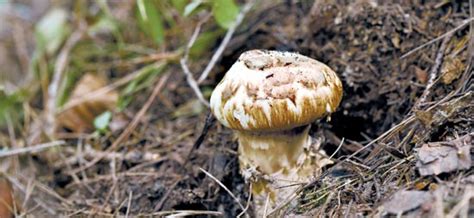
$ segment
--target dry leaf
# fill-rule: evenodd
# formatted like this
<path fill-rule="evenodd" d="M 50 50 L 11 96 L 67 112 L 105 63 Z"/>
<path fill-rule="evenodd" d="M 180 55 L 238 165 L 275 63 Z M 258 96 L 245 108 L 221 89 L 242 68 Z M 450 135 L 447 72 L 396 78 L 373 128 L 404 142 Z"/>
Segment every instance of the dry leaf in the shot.
<path fill-rule="evenodd" d="M 13 195 L 13 191 L 11 186 L 9 182 L 5 179 L 0 177 L 0 216 L 1 218 L 5 218 L 14 217 L 14 208 L 15 208 L 13 204 L 14 202 Z"/>
<path fill-rule="evenodd" d="M 427 82 L 428 78 L 428 72 L 427 74 L 426 70 L 422 70 L 421 68 L 415 66 L 415 74 L 417 79 L 420 83 L 425 84 Z"/>
<path fill-rule="evenodd" d="M 464 70 L 464 65 L 458 57 L 454 57 L 456 58 L 447 58 L 443 64 L 443 66 L 441 70 L 441 81 L 445 84 L 450 84 L 461 75 Z"/>
<path fill-rule="evenodd" d="M 448 121 L 454 117 L 464 109 L 469 107 L 473 103 L 474 97 L 472 90 L 466 93 L 447 102 L 441 104 L 433 108 L 427 110 L 423 110 L 415 111 L 416 118 L 423 124 L 423 129 L 417 132 L 414 136 L 412 140 L 413 143 L 426 142 L 431 134 L 436 131 Z"/>
<path fill-rule="evenodd" d="M 106 79 L 94 74 L 85 74 L 77 84 L 69 100 L 65 105 L 63 111 L 59 112 L 58 118 L 59 124 L 63 127 L 67 128 L 77 133 L 85 132 L 93 130 L 93 122 L 95 117 L 106 111 L 114 108 L 118 99 L 118 93 L 113 90 L 109 90 L 105 88 L 107 84 Z"/>
<path fill-rule="evenodd" d="M 427 175 L 437 175 L 441 173 L 464 169 L 470 169 L 472 164 L 470 150 L 472 145 L 474 132 L 462 137 L 458 139 L 447 142 L 433 142 L 425 144 L 417 151 L 418 160 L 416 164 L 419 171 L 420 175 L 424 176 Z"/>
<path fill-rule="evenodd" d="M 383 207 L 384 211 L 389 213 L 396 214 L 401 214 L 408 211 L 413 210 L 423 205 L 424 203 L 432 201 L 433 195 L 432 193 L 424 191 L 411 191 L 403 190 L 396 193 L 387 201 L 383 203 Z"/>

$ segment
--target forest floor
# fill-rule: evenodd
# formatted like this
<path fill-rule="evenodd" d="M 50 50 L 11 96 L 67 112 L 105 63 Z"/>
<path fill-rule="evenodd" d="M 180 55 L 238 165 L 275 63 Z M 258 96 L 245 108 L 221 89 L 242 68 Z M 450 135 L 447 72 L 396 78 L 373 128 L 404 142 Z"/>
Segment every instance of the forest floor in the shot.
<path fill-rule="evenodd" d="M 249 204 L 249 188 L 240 174 L 237 153 L 237 143 L 232 131 L 215 122 L 206 122 L 209 110 L 195 95 L 202 94 L 205 99 L 242 52 L 252 49 L 264 49 L 294 51 L 321 61 L 331 67 L 343 81 L 344 95 L 339 108 L 328 120 L 321 120 L 313 124 L 309 134 L 322 142 L 322 149 L 333 158 L 335 163 L 325 168 L 323 174 L 310 183 L 302 185 L 295 197 L 269 213 L 340 217 L 348 215 L 377 216 L 401 214 L 414 217 L 474 216 L 474 172 L 472 168 L 474 132 L 474 105 L 472 84 L 474 48 L 473 18 L 467 1 L 419 1 L 331 0 L 319 0 L 315 2 L 285 1 L 279 3 L 263 1 L 239 4 L 240 8 L 252 7 L 240 14 L 243 20 L 236 28 L 220 29 L 206 9 L 189 17 L 183 17 L 169 5 L 158 3 L 160 10 L 168 10 L 163 15 L 164 41 L 155 41 L 140 31 L 135 14 L 141 9 L 133 3 L 59 3 L 42 8 L 29 4 L 14 3 L 23 7 L 1 15 L 7 18 L 9 25 L 0 25 L 0 66 L 0 112 L 5 114 L 0 122 L 0 196 L 13 196 L 14 203 L 7 204 L 17 214 L 41 216 L 64 215 L 130 216 L 193 215 L 235 217 L 243 212 L 236 200 L 245 206 Z M 46 36 L 54 36 L 41 45 L 38 38 L 44 13 L 54 17 L 47 25 L 56 25 L 64 15 L 66 26 L 46 31 Z M 209 74 L 196 82 L 209 63 L 214 64 Z M 66 13 L 51 10 L 52 6 L 65 8 Z M 224 46 L 226 33 L 236 30 Z M 31 10 L 29 17 L 22 16 L 22 10 Z M 244 212 L 251 215 L 254 208 L 250 205 Z M 199 33 L 193 45 L 193 32 Z M 193 89 L 192 85 L 198 85 L 200 92 Z"/>

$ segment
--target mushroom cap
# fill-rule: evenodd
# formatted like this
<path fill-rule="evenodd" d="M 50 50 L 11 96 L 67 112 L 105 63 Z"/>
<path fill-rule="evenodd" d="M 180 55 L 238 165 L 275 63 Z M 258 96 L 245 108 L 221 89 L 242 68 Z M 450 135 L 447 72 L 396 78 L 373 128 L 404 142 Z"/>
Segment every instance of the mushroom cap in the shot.
<path fill-rule="evenodd" d="M 244 131 L 275 131 L 288 129 L 309 124 L 335 111 L 342 99 L 342 84 L 336 73 L 323 63 L 296 53 L 275 51 L 257 50 L 251 50 L 241 54 L 237 62 L 233 64 L 222 80 L 213 91 L 210 101 L 211 110 L 217 119 L 225 126 L 232 129 Z"/>

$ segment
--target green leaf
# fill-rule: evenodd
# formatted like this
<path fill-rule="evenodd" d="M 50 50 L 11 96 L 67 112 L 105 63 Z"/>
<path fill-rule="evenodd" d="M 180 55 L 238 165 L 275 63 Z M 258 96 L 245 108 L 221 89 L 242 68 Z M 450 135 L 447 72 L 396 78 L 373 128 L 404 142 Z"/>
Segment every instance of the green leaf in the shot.
<path fill-rule="evenodd" d="M 217 29 L 217 30 L 210 31 L 208 32 L 204 32 L 198 37 L 193 45 L 190 50 L 190 55 L 192 58 L 196 57 L 200 58 L 199 57 L 206 52 L 209 52 L 210 48 L 214 45 L 215 45 L 217 38 L 224 34 L 225 30 L 221 29 Z"/>
<path fill-rule="evenodd" d="M 162 19 L 157 8 L 152 0 L 137 0 L 137 11 L 138 21 L 140 28 L 154 40 L 157 44 L 161 44 L 164 40 L 164 28 Z"/>
<path fill-rule="evenodd" d="M 91 35 L 96 35 L 102 33 L 116 33 L 118 30 L 118 25 L 111 17 L 105 16 L 100 16 L 99 20 L 88 28 L 88 33 Z"/>
<path fill-rule="evenodd" d="M 181 14 L 183 14 L 188 1 L 189 0 L 171 0 L 171 2 L 174 8 Z"/>
<path fill-rule="evenodd" d="M 214 18 L 220 26 L 226 29 L 228 29 L 234 23 L 237 16 L 239 12 L 239 7 L 235 4 L 234 0 L 213 0 L 212 9 L 212 11 Z"/>
<path fill-rule="evenodd" d="M 5 123 L 7 116 L 9 117 L 14 124 L 18 123 L 21 116 L 20 115 L 22 111 L 22 102 L 26 101 L 26 100 L 28 96 L 28 91 L 25 89 L 20 89 L 14 92 L 9 94 L 5 93 L 2 89 L 2 87 L 0 87 L 0 127 L 2 127 Z"/>
<path fill-rule="evenodd" d="M 70 31 L 70 28 L 67 22 L 68 15 L 66 11 L 62 9 L 57 8 L 51 10 L 36 24 L 35 29 L 35 34 L 38 48 L 40 51 L 44 51 L 48 54 L 51 55 L 55 53 L 66 38 Z"/>
<path fill-rule="evenodd" d="M 191 3 L 187 4 L 184 10 L 184 14 L 182 15 L 187 16 L 188 16 L 198 8 L 203 2 L 203 0 L 193 0 Z"/>
<path fill-rule="evenodd" d="M 98 116 L 94 119 L 94 126 L 96 130 L 102 133 L 106 132 L 110 123 L 112 117 L 112 113 L 110 111 L 106 111 Z"/>

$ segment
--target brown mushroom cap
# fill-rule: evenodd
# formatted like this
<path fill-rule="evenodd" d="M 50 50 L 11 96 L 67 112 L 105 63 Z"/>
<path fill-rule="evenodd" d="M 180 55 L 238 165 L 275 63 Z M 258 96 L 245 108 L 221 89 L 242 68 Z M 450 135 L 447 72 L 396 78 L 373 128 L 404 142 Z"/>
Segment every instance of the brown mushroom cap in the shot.
<path fill-rule="evenodd" d="M 306 125 L 335 111 L 342 98 L 342 84 L 334 71 L 324 64 L 300 54 L 287 52 L 256 50 L 250 50 L 242 54 L 237 61 L 229 70 L 213 92 L 210 101 L 211 109 L 216 118 L 224 125 L 229 128 L 239 130 L 248 130 L 271 131 L 290 129 L 296 127 Z"/>

